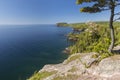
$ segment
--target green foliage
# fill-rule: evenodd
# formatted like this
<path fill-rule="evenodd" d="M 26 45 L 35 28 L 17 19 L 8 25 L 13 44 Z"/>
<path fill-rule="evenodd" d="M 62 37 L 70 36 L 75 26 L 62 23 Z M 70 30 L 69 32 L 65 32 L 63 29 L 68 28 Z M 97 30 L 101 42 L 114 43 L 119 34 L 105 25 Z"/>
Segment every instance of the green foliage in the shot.
<path fill-rule="evenodd" d="M 77 0 L 76 3 L 77 4 L 82 4 L 84 2 L 91 2 L 91 0 Z"/>
<path fill-rule="evenodd" d="M 114 6 L 112 5 L 117 6 L 116 4 L 120 1 L 118 0 L 113 0 L 115 1 L 111 0 L 113 1 L 107 0 L 76 0 L 76 4 L 79 4 L 77 5 L 84 3 L 90 3 L 94 4 L 91 6 L 87 5 L 81 8 L 80 11 L 83 12 L 94 13 L 98 12 L 103 11 L 106 9 L 107 6 L 109 10 L 111 5 L 112 6 Z"/>
<path fill-rule="evenodd" d="M 75 75 L 72 74 L 67 74 L 69 75 L 64 76 L 66 75 L 61 76 L 57 76 L 52 80 L 76 80 L 81 76 L 77 75 L 73 74 Z"/>
<path fill-rule="evenodd" d="M 78 70 L 78 67 L 77 69 L 74 65 L 70 70 L 67 71 L 70 72 L 74 72 Z"/>
<path fill-rule="evenodd" d="M 79 34 L 77 34 L 69 33 L 67 36 L 70 41 L 77 41 L 79 38 Z"/>
<path fill-rule="evenodd" d="M 55 24 L 59 27 L 66 27 L 70 25 L 64 22 L 62 22 L 60 23 Z"/>
<path fill-rule="evenodd" d="M 80 55 L 72 55 L 72 56 L 68 58 L 66 64 L 67 64 L 72 61 L 78 59 L 80 59 Z"/>
<path fill-rule="evenodd" d="M 80 11 L 83 12 L 87 12 L 91 13 L 100 12 L 101 10 L 97 7 L 91 7 L 93 8 L 89 7 L 83 7 L 85 8 L 81 8 Z"/>
<path fill-rule="evenodd" d="M 108 38 L 100 38 L 102 39 L 98 39 L 100 40 L 92 45 L 93 46 L 93 50 L 94 52 L 103 53 L 108 53 L 108 50 L 107 50 L 110 44 L 110 39 Z"/>
<path fill-rule="evenodd" d="M 98 62 L 99 62 L 103 59 L 109 57 L 113 55 L 112 53 L 102 53 L 99 58 Z"/>
<path fill-rule="evenodd" d="M 81 7 L 80 11 L 83 12 L 91 13 L 95 13 L 107 10 L 111 10 L 110 14 L 111 13 L 110 15 L 112 16 L 110 16 L 109 27 L 111 30 L 111 43 L 108 51 L 111 52 L 112 52 L 112 50 L 114 46 L 115 41 L 113 40 L 115 39 L 114 36 L 115 38 L 114 34 L 114 30 L 113 26 L 114 16 L 116 15 L 114 11 L 115 11 L 115 8 L 119 5 L 120 5 L 119 1 L 120 3 L 120 0 L 77 0 L 76 2 L 77 4 L 88 3 L 92 3 L 92 5 L 90 6 L 88 5 Z M 96 45 L 99 46 L 101 45 Z M 116 18 L 115 20 L 117 20 Z"/>
<path fill-rule="evenodd" d="M 116 31 L 115 34 L 115 39 L 116 41 L 115 45 L 116 45 L 120 44 L 120 22 L 116 22 L 114 23 L 115 27 L 114 27 Z"/>
<path fill-rule="evenodd" d="M 119 32 L 117 35 L 116 33 L 116 38 L 117 36 L 116 41 L 117 41 L 115 45 L 119 45 L 120 43 L 120 34 Z M 118 31 L 120 32 L 120 30 Z"/>
<path fill-rule="evenodd" d="M 111 42 L 110 40 L 109 29 L 107 25 L 108 25 L 108 22 L 100 22 L 94 23 L 90 22 L 86 24 L 84 24 L 87 29 L 83 32 L 79 34 L 73 33 L 69 34 L 69 36 L 67 37 L 75 39 L 77 38 L 77 40 L 73 42 L 75 43 L 69 47 L 71 55 L 72 54 L 76 53 L 91 52 L 97 52 L 101 54 L 102 55 L 104 53 L 108 53 L 108 48 Z M 115 22 L 117 23 L 114 23 L 116 34 L 115 33 L 116 39 L 116 44 L 120 44 L 120 28 L 118 27 L 120 24 L 119 22 Z M 74 26 L 75 28 L 75 23 Z M 83 22 L 82 24 L 83 26 Z M 83 28 L 84 28 L 84 27 L 81 27 Z M 78 24 L 77 25 L 78 27 Z"/>
<path fill-rule="evenodd" d="M 98 58 L 99 56 L 99 54 L 94 54 L 90 57 L 93 58 Z"/>

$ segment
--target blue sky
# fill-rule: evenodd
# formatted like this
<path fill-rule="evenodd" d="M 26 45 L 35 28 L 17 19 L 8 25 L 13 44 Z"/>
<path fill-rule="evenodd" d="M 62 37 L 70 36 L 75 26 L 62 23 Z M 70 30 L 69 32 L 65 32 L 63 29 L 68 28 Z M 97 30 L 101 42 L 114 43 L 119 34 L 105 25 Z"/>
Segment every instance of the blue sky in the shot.
<path fill-rule="evenodd" d="M 75 4 L 76 0 L 0 0 L 0 24 L 54 24 L 58 22 L 66 22 L 71 23 L 78 22 L 95 21 L 100 21 L 105 20 L 103 21 L 109 20 L 109 11 L 105 12 L 93 14 L 85 13 L 80 13 L 79 8 L 84 5 L 80 5 L 79 6 Z"/>

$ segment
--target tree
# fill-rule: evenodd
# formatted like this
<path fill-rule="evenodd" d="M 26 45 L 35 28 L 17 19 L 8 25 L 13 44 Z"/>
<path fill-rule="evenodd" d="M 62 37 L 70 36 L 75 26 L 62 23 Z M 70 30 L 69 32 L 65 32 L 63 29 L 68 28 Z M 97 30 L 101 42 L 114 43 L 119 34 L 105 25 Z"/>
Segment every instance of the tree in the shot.
<path fill-rule="evenodd" d="M 112 52 L 115 42 L 115 38 L 114 31 L 113 22 L 120 19 L 120 17 L 116 19 L 114 19 L 115 14 L 116 15 L 120 15 L 120 12 L 116 13 L 115 12 L 115 8 L 120 5 L 120 0 L 78 0 L 75 2 L 79 5 L 80 4 L 87 3 L 91 3 L 92 5 L 93 6 L 88 6 L 90 5 L 83 7 L 81 7 L 80 10 L 81 12 L 94 13 L 100 12 L 103 11 L 110 10 L 111 15 L 110 16 L 109 24 L 111 39 L 111 43 L 108 50 L 110 52 Z"/>

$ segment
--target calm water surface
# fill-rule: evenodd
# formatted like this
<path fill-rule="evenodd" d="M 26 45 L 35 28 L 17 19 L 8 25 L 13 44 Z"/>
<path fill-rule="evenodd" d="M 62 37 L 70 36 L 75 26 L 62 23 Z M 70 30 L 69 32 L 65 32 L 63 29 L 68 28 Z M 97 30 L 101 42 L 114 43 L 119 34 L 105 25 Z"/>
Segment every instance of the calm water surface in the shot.
<path fill-rule="evenodd" d="M 40 69 L 46 64 L 54 64 L 62 62 L 66 57 L 67 59 L 67 55 L 62 53 L 62 50 L 64 50 L 64 48 L 68 46 L 65 35 L 72 30 L 70 28 L 58 27 L 54 26 L 56 25 L 26 25 L 22 26 L 22 25 L 15 26 L 9 25 L 11 26 L 0 26 L 0 80 L 26 80 L 26 78 L 30 77 L 34 72 L 39 70 Z"/>

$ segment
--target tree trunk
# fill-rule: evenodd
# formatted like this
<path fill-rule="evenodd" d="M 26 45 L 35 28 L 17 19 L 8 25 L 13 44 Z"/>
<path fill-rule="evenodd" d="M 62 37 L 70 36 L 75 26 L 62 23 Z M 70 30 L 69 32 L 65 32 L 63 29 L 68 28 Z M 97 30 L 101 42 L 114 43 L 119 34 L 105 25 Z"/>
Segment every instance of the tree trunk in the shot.
<path fill-rule="evenodd" d="M 108 51 L 111 53 L 114 47 L 115 39 L 114 30 L 113 25 L 114 13 L 115 6 L 113 5 L 111 8 L 111 14 L 109 24 L 110 31 L 111 37 L 111 43 L 109 47 Z"/>

